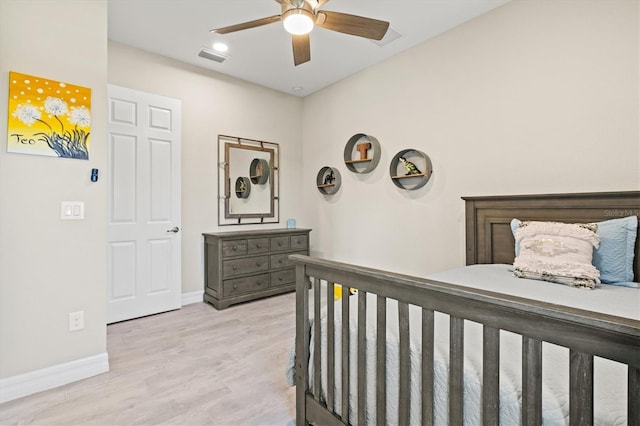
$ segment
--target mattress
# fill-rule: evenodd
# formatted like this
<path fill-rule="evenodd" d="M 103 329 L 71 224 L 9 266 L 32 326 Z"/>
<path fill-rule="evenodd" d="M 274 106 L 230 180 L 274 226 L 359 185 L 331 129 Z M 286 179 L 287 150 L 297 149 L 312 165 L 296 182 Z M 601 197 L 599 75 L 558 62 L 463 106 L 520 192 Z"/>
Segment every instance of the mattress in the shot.
<path fill-rule="evenodd" d="M 453 269 L 427 276 L 428 279 L 460 285 L 550 303 L 631 319 L 640 320 L 640 294 L 639 289 L 605 284 L 600 284 L 593 290 L 577 288 L 561 284 L 543 281 L 518 278 L 513 275 L 513 266 L 500 264 L 477 264 Z"/>
<path fill-rule="evenodd" d="M 491 291 L 633 319 L 640 320 L 640 293 L 638 289 L 601 284 L 596 290 L 585 290 L 548 282 L 516 278 L 510 270 L 511 265 L 473 265 L 430 275 L 429 279 Z M 596 424 L 614 425 L 626 424 L 627 369 L 625 365 L 605 359 L 594 358 L 594 420 Z M 544 342 L 543 347 L 543 423 L 551 425 L 568 425 L 569 402 L 569 368 L 568 349 Z M 500 413 L 501 424 L 516 424 L 520 423 L 521 375 L 521 336 L 501 330 Z M 482 325 L 465 320 L 464 398 L 464 423 L 470 425 L 481 424 Z M 435 388 L 434 415 L 436 424 L 446 424 L 448 420 L 448 400 L 449 316 L 436 312 L 435 319 L 435 353 L 434 366 Z M 387 419 L 389 424 L 397 423 L 399 386 L 399 342 L 397 302 L 388 299 L 387 308 Z M 421 308 L 410 305 L 410 424 L 421 425 L 420 410 Z M 375 320 L 376 295 L 368 294 L 366 343 L 367 347 L 366 372 L 367 379 L 366 424 L 375 424 L 375 352 L 376 343 Z M 357 406 L 356 377 L 357 350 L 356 346 L 357 314 L 350 316 L 350 414 L 350 423 L 357 424 L 357 418 L 353 414 Z M 326 314 L 323 310 L 321 317 L 322 364 L 321 385 L 322 395 L 326 395 Z M 336 372 L 341 371 L 341 310 L 336 305 L 335 314 L 336 334 L 335 338 Z M 350 311 L 357 312 L 357 294 L 350 297 Z M 336 377 L 335 395 L 341 395 L 341 381 Z M 341 400 L 336 398 L 335 412 L 341 414 Z M 313 353 L 313 326 L 311 332 L 311 357 Z M 312 363 L 309 364 L 309 376 L 313 378 Z M 291 359 L 289 373 L 294 368 Z"/>

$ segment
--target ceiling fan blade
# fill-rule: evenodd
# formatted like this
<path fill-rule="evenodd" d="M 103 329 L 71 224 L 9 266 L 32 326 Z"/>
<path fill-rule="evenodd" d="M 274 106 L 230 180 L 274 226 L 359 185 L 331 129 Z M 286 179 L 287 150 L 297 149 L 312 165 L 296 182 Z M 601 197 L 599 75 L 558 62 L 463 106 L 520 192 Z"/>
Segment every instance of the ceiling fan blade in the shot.
<path fill-rule="evenodd" d="M 299 65 L 306 62 L 310 61 L 310 44 L 309 33 L 304 35 L 293 35 L 292 38 L 293 51 L 294 61 L 295 66 Z"/>
<path fill-rule="evenodd" d="M 211 30 L 212 33 L 225 34 L 238 31 L 257 27 L 273 23 L 281 20 L 280 15 L 275 15 L 270 17 L 264 18 L 230 26 L 225 27 Z"/>
<path fill-rule="evenodd" d="M 317 14 L 316 25 L 326 29 L 348 34 L 376 40 L 381 40 L 386 33 L 389 26 L 389 22 L 342 13 L 330 11 L 319 11 Z"/>

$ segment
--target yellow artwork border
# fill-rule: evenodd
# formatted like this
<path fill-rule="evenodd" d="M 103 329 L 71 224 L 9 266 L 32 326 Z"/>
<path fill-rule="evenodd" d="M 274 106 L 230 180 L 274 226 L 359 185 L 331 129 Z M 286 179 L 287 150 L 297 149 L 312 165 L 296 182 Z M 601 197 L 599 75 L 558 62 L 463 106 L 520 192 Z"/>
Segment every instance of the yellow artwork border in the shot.
<path fill-rule="evenodd" d="M 7 152 L 16 153 L 78 159 L 89 159 L 91 99 L 91 89 L 86 87 L 16 72 L 10 70 L 9 77 Z"/>

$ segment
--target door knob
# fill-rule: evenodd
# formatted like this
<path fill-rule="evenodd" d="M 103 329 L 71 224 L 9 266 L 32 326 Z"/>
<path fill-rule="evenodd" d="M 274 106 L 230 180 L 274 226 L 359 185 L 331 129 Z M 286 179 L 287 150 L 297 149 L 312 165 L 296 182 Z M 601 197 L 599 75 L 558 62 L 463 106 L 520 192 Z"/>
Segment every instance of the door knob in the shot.
<path fill-rule="evenodd" d="M 172 229 L 168 229 L 166 232 L 178 233 L 179 232 L 179 228 L 177 227 L 173 227 Z"/>

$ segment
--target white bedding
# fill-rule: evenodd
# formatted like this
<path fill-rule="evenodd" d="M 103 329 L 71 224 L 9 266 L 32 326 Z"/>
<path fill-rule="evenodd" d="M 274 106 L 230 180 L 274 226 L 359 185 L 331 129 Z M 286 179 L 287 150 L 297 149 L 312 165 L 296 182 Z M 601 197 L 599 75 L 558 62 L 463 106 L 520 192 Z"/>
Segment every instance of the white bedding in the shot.
<path fill-rule="evenodd" d="M 640 290 L 601 284 L 596 290 L 584 290 L 552 283 L 516 278 L 510 270 L 511 265 L 473 265 L 427 276 L 430 279 L 472 287 L 640 320 Z M 626 366 L 605 359 L 595 358 L 595 368 L 595 424 L 625 424 L 627 392 Z M 543 348 L 543 424 L 568 424 L 568 350 L 545 342 Z M 500 414 L 501 424 L 518 424 L 520 417 L 521 365 L 521 336 L 501 331 Z M 464 424 L 480 424 L 482 353 L 482 326 L 465 320 L 464 409 Z M 448 316 L 436 312 L 435 323 L 435 424 L 447 424 L 447 372 L 449 343 Z M 397 302 L 389 300 L 387 307 L 387 417 L 389 424 L 396 424 L 398 408 L 398 349 Z M 411 424 L 420 425 L 420 386 L 421 309 L 410 305 L 410 350 Z M 367 385 L 367 424 L 375 424 L 375 319 L 376 297 L 370 293 L 367 303 L 367 359 L 366 363 Z M 351 414 L 357 405 L 356 396 L 356 362 L 357 296 L 350 296 L 350 329 Z M 336 372 L 341 371 L 341 326 L 341 310 L 336 306 L 335 312 L 336 334 L 335 340 Z M 322 393 L 326 395 L 326 314 L 322 314 Z M 336 378 L 336 413 L 341 413 L 341 383 Z M 350 423 L 357 424 L 357 419 L 351 416 Z M 288 370 L 293 370 L 293 356 Z M 310 377 L 312 377 L 312 366 L 310 362 Z"/>

